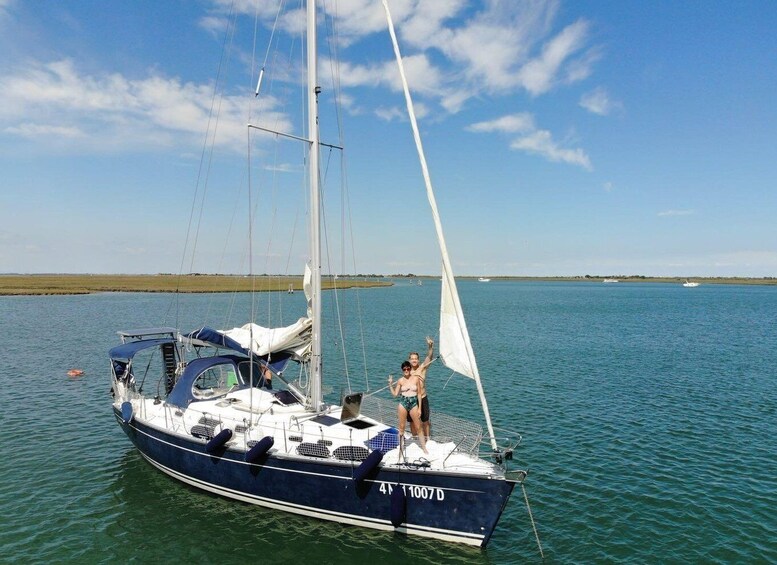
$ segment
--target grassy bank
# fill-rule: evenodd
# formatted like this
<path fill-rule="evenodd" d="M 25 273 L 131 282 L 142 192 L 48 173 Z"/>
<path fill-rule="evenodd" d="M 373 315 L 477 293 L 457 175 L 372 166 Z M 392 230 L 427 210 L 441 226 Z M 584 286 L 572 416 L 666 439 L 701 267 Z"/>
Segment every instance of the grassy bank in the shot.
<path fill-rule="evenodd" d="M 0 275 L 0 295 L 29 295 L 84 294 L 99 292 L 182 292 L 186 293 L 270 291 L 287 292 L 290 287 L 295 291 L 302 291 L 302 276 L 262 276 L 253 277 L 222 275 L 79 275 L 58 274 L 54 275 Z M 764 278 L 724 277 L 692 278 L 692 280 L 703 284 L 777 285 L 777 277 Z M 393 283 L 360 277 L 344 277 L 334 281 L 326 277 L 322 282 L 323 289 L 333 289 L 333 282 L 337 282 L 337 288 L 371 287 L 388 286 Z M 602 283 L 605 277 L 593 276 L 563 277 L 518 277 L 492 276 L 491 281 L 546 281 Z M 615 278 L 621 283 L 651 282 L 656 283 L 681 284 L 686 279 L 673 277 L 657 277 L 628 276 Z M 440 277 L 415 276 L 421 279 L 436 280 Z M 459 277 L 463 280 L 477 280 L 477 277 Z"/>
<path fill-rule="evenodd" d="M 272 291 L 288 292 L 290 287 L 295 291 L 302 291 L 302 277 L 262 276 L 255 277 L 218 275 L 70 275 L 58 274 L 56 275 L 0 275 L 0 295 L 40 295 L 85 294 L 99 292 L 173 292 L 177 291 L 186 293 Z M 323 289 L 332 289 L 335 281 L 338 289 L 362 287 L 390 286 L 390 282 L 361 279 L 340 278 L 336 281 L 326 278 L 322 282 Z"/>

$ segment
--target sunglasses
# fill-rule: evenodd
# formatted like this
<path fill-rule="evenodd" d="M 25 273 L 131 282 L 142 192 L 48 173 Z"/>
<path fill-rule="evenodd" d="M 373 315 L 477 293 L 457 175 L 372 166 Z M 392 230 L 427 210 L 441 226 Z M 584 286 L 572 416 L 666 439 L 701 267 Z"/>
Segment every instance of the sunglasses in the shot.
<path fill-rule="evenodd" d="M 403 368 L 402 371 L 404 372 L 412 370 L 409 368 Z"/>

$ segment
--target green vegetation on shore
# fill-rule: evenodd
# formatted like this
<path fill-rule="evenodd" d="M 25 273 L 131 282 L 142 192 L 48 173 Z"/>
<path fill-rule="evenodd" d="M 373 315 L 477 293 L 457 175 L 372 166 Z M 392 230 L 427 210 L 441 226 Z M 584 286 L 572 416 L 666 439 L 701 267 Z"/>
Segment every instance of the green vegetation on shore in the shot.
<path fill-rule="evenodd" d="M 187 293 L 268 291 L 287 292 L 290 288 L 296 291 L 302 291 L 303 276 L 262 276 L 200 275 L 87 275 L 53 274 L 51 275 L 0 275 L 0 295 L 40 295 L 85 294 L 100 292 L 179 292 Z M 390 286 L 392 282 L 371 280 L 360 278 L 339 278 L 335 281 L 328 277 L 322 281 L 322 289 Z"/>
<path fill-rule="evenodd" d="M 233 275 L 128 275 L 48 274 L 44 275 L 0 275 L 0 295 L 39 295 L 84 294 L 99 292 L 180 292 L 185 293 L 271 291 L 287 293 L 290 287 L 295 291 L 302 290 L 302 276 L 275 276 L 263 275 L 254 277 Z M 374 277 L 344 276 L 335 280 L 326 276 L 322 282 L 323 289 L 390 286 L 394 283 Z M 777 285 L 777 277 L 754 278 L 736 277 L 695 277 L 691 280 L 704 284 Z M 553 281 L 576 282 L 602 282 L 605 277 L 587 275 L 572 277 L 538 277 L 492 276 L 491 281 Z M 678 284 L 684 282 L 684 277 L 607 276 L 624 283 L 652 282 Z M 435 280 L 440 277 L 419 275 L 394 275 L 390 278 L 413 278 Z M 463 280 L 476 280 L 478 277 L 457 277 Z"/>

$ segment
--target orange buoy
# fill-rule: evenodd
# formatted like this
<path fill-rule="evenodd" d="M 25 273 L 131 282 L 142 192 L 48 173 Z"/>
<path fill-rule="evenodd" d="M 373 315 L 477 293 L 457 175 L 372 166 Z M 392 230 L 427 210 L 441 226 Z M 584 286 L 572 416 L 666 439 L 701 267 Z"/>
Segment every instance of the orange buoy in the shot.
<path fill-rule="evenodd" d="M 72 369 L 67 372 L 68 376 L 74 377 L 83 375 L 84 371 L 79 369 Z"/>

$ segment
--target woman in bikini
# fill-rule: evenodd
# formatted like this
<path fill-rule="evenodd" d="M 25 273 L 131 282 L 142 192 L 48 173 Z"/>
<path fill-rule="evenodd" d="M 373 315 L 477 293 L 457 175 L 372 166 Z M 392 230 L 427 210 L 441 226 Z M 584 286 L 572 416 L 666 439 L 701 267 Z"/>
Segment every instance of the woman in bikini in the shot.
<path fill-rule="evenodd" d="M 411 365 L 408 361 L 404 361 L 401 366 L 403 374 L 403 377 L 394 384 L 391 374 L 388 378 L 389 389 L 394 397 L 399 396 L 400 401 L 397 410 L 399 425 L 399 434 L 400 440 L 404 440 L 404 434 L 407 421 L 409 417 L 415 425 L 415 429 L 419 430 L 419 440 L 422 450 L 427 454 L 425 438 L 423 431 L 420 424 L 420 408 L 418 400 L 423 396 L 424 390 L 424 384 L 422 379 L 415 375 L 411 375 Z"/>

